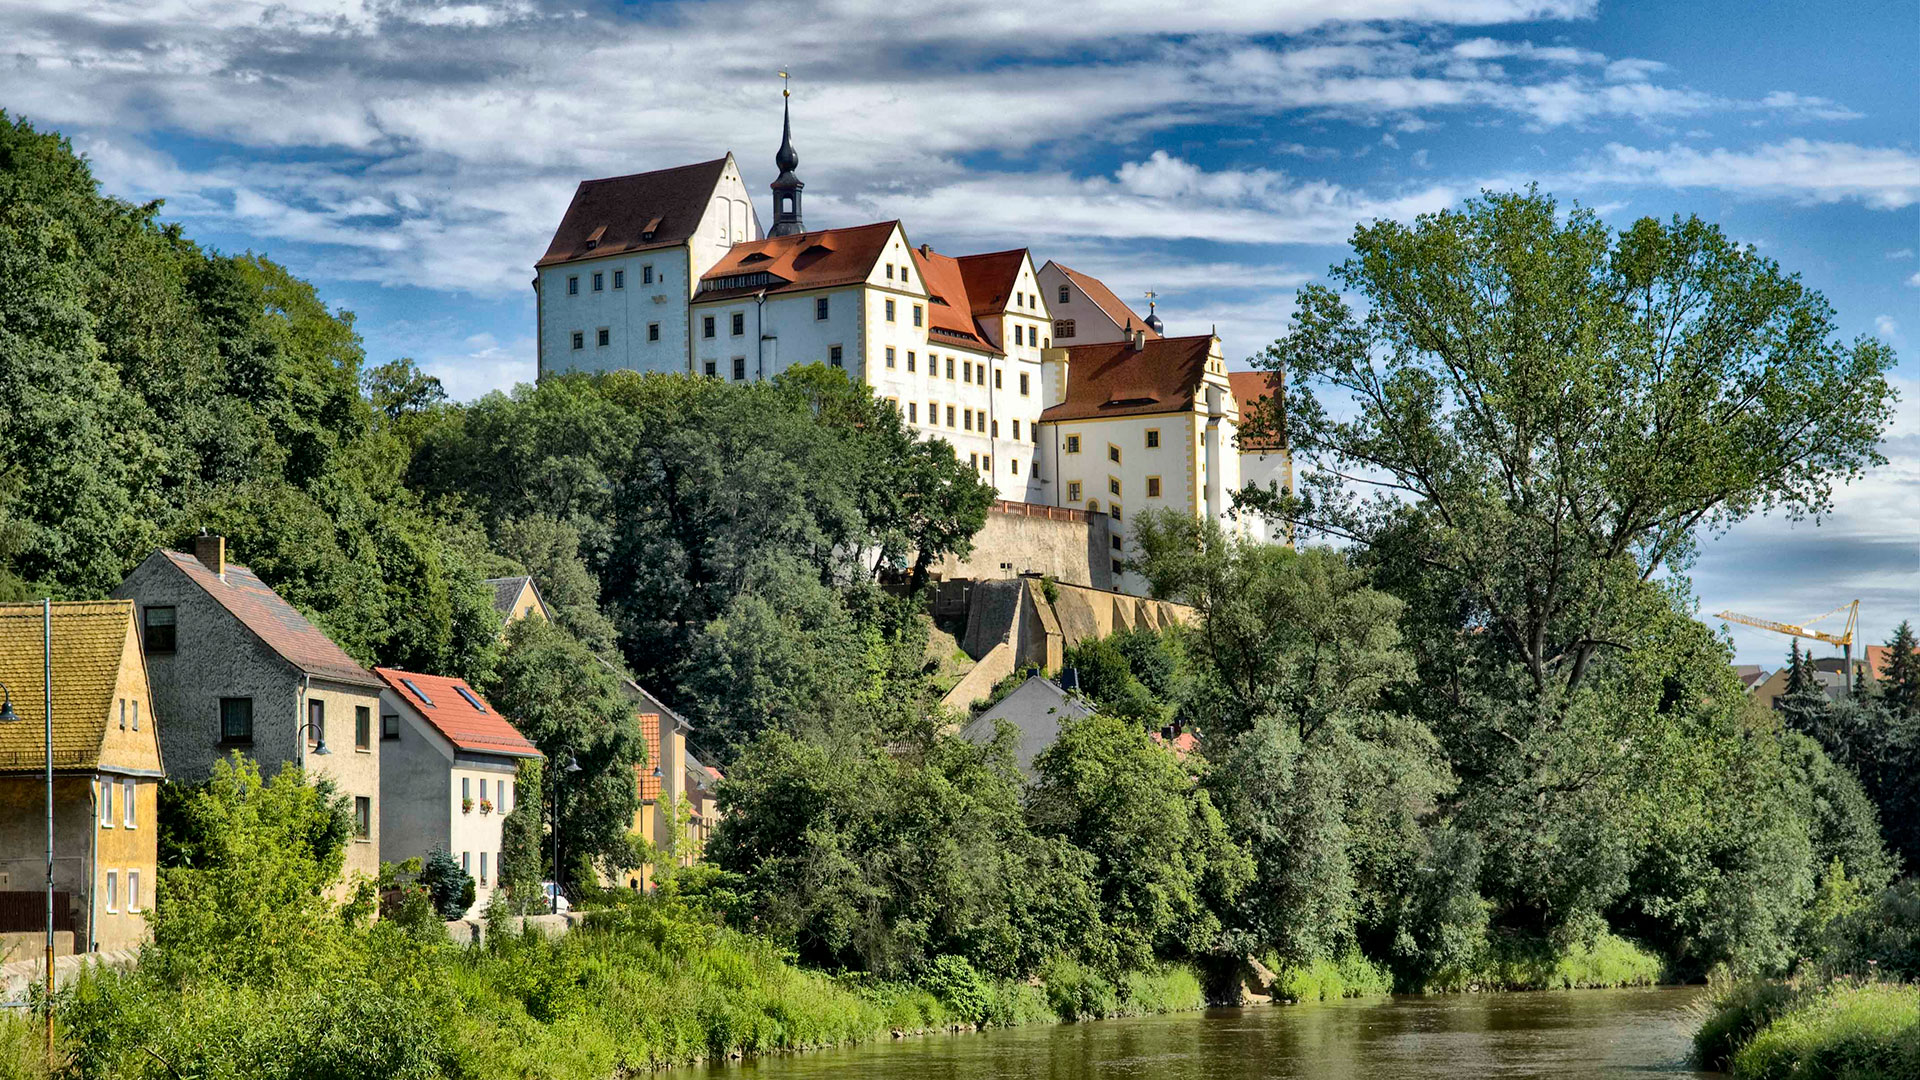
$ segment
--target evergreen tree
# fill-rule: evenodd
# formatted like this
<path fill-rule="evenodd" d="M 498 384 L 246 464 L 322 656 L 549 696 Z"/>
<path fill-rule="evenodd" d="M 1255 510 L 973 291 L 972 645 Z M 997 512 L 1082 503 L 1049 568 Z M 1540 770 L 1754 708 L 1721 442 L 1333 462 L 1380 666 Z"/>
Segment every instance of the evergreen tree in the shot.
<path fill-rule="evenodd" d="M 1909 621 L 1902 621 L 1887 645 L 1890 654 L 1882 674 L 1885 697 L 1890 708 L 1897 716 L 1912 717 L 1920 706 L 1920 651 L 1916 651 L 1917 642 Z"/>
<path fill-rule="evenodd" d="M 1798 637 L 1791 640 L 1787 682 L 1784 696 L 1789 697 L 1806 689 L 1810 670 L 1803 662 L 1803 657 L 1798 642 Z"/>

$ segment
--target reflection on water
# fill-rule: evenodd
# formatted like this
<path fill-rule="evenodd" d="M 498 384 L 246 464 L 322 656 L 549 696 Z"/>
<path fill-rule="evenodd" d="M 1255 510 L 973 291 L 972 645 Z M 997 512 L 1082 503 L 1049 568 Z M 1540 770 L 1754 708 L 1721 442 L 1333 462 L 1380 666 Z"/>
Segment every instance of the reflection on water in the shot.
<path fill-rule="evenodd" d="M 985 1080 L 989 1078 L 1150 1078 L 1154 1080 L 1210 1080 L 1246 1077 L 1327 1080 L 1421 1080 L 1469 1077 L 1568 1080 L 1645 1076 L 1696 1077 L 1683 1063 L 1693 1022 L 1688 1006 L 1703 992 L 1695 988 L 1405 997 L 1293 1007 L 1254 1008 L 917 1039 L 714 1067 L 701 1074 L 714 1080 L 777 1080 L 826 1076 L 891 1080 Z"/>

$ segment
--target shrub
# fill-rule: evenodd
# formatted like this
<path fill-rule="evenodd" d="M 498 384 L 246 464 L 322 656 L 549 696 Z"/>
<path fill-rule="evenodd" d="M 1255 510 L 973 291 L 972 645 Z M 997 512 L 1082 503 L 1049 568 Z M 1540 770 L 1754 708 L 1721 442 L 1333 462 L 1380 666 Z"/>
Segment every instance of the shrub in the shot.
<path fill-rule="evenodd" d="M 443 921 L 461 920 L 473 905 L 476 894 L 475 882 L 446 848 L 437 846 L 429 855 L 416 880 L 428 890 L 434 907 Z"/>
<path fill-rule="evenodd" d="M 1789 1008 L 1799 995 L 1793 988 L 1778 982 L 1751 979 L 1723 984 L 1717 988 L 1705 1008 L 1705 1016 L 1693 1037 L 1692 1060 L 1698 1067 L 1725 1072 L 1737 1050 L 1748 1043 L 1756 1034 Z"/>
<path fill-rule="evenodd" d="M 942 954 L 932 958 L 923 968 L 917 980 L 921 986 L 935 995 L 957 1016 L 969 1023 L 982 1023 L 992 1003 L 992 990 L 965 958 L 948 954 Z"/>
<path fill-rule="evenodd" d="M 1349 949 L 1334 960 L 1318 959 L 1306 965 L 1286 965 L 1271 957 L 1266 961 L 1275 974 L 1272 990 L 1273 997 L 1302 1003 L 1381 995 L 1392 992 L 1392 974 L 1367 960 L 1357 949 Z"/>

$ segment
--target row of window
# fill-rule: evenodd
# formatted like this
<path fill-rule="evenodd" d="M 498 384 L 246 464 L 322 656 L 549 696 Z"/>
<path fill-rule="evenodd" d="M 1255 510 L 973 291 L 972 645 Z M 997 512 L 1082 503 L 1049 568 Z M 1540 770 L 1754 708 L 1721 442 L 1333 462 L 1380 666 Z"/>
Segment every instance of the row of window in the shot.
<path fill-rule="evenodd" d="M 512 780 L 500 779 L 495 784 L 495 790 L 498 796 L 498 801 L 492 808 L 503 815 L 511 811 Z M 463 807 L 472 797 L 472 777 L 460 777 L 460 791 Z M 482 777 L 479 782 L 479 802 L 489 804 L 489 780 Z"/>
<path fill-rule="evenodd" d="M 1067 483 L 1067 502 L 1071 503 L 1080 501 L 1082 493 L 1082 485 L 1075 480 Z M 1107 512 L 1113 520 L 1120 520 L 1122 516 L 1120 503 L 1116 502 L 1111 502 L 1108 507 Z M 1101 506 L 1098 499 L 1088 499 L 1085 510 L 1090 513 L 1101 513 Z M 1150 484 L 1150 488 L 1157 494 L 1157 485 Z"/>
<path fill-rule="evenodd" d="M 127 869 L 126 876 L 125 912 L 130 914 L 141 913 L 141 872 L 137 869 Z M 107 870 L 105 875 L 104 906 L 107 913 L 121 913 L 120 881 L 119 872 L 115 870 Z"/>
<path fill-rule="evenodd" d="M 896 322 L 897 309 L 895 298 L 885 298 L 884 303 L 884 321 L 891 323 Z M 912 324 L 915 328 L 924 326 L 924 306 L 920 304 L 913 304 L 912 309 Z M 816 318 L 825 318 L 824 314 L 817 313 Z M 824 297 L 816 303 L 824 303 Z"/>
<path fill-rule="evenodd" d="M 254 740 L 254 702 L 253 698 L 227 697 L 219 700 L 220 742 L 234 744 L 251 744 Z M 307 711 L 308 729 L 306 733 L 309 749 L 317 749 L 319 742 L 325 739 L 326 721 L 325 701 L 309 698 Z M 355 706 L 355 749 L 365 752 L 372 749 L 372 712 L 370 706 Z M 398 715 L 388 714 L 382 717 L 384 739 L 398 739 Z"/>
<path fill-rule="evenodd" d="M 119 727 L 123 730 L 129 730 L 129 714 L 131 714 L 131 730 L 136 731 L 140 730 L 140 702 L 136 699 L 119 699 Z"/>
<path fill-rule="evenodd" d="M 1000 424 L 998 420 L 990 420 L 985 410 L 965 408 L 949 404 L 945 408 L 945 426 L 949 428 L 959 427 L 964 430 L 998 439 L 1000 435 Z M 928 404 L 927 421 L 928 426 L 941 426 L 941 403 L 931 400 Z M 905 417 L 909 423 L 920 424 L 918 402 L 908 401 L 906 405 Z M 1011 420 L 1012 436 L 1014 440 L 1021 440 L 1022 423 L 1018 418 Z M 1035 439 L 1039 437 L 1038 424 L 1028 427 Z M 890 398 L 896 409 L 900 407 L 898 400 Z"/>
<path fill-rule="evenodd" d="M 595 271 L 590 275 L 591 291 L 596 292 L 605 291 L 607 280 L 607 271 Z M 611 273 L 612 288 L 616 290 L 625 289 L 625 269 L 613 269 Z M 579 275 L 570 275 L 567 280 L 567 295 L 579 295 L 581 279 Z M 654 269 L 648 264 L 641 267 L 643 284 L 653 284 L 655 280 Z"/>
<path fill-rule="evenodd" d="M 596 347 L 608 347 L 611 342 L 611 327 L 600 327 L 595 330 Z M 661 338 L 661 324 L 657 322 L 647 323 L 646 340 L 650 343 L 659 342 Z M 577 330 L 571 332 L 570 342 L 572 350 L 582 350 L 585 346 L 585 331 Z"/>
<path fill-rule="evenodd" d="M 489 874 L 489 854 L 493 855 L 493 867 L 497 869 L 502 864 L 498 853 L 491 853 L 483 851 L 479 853 L 479 872 L 477 876 L 478 885 L 484 886 L 488 884 Z M 471 876 L 473 872 L 473 853 L 469 851 L 463 851 L 461 857 L 462 870 Z"/>
<path fill-rule="evenodd" d="M 1081 452 L 1082 444 L 1081 436 L 1077 434 L 1067 434 L 1064 440 L 1064 452 L 1070 454 L 1077 454 Z M 1145 448 L 1154 449 L 1161 446 L 1160 433 L 1158 429 L 1148 429 L 1145 433 Z M 1120 463 L 1122 459 L 1120 448 L 1114 444 L 1108 443 L 1108 459 L 1114 463 Z"/>
<path fill-rule="evenodd" d="M 985 362 L 978 363 L 962 358 L 956 366 L 956 357 L 950 355 L 945 358 L 945 377 L 953 381 L 959 374 L 959 381 L 969 384 L 986 385 L 988 366 Z M 898 362 L 898 349 L 894 346 L 886 346 L 884 350 L 884 364 L 887 369 L 896 369 Z M 928 353 L 928 373 L 930 378 L 938 378 L 941 370 L 941 357 Z M 1024 396 L 1031 394 L 1030 373 L 1018 373 L 1019 393 Z M 905 370 L 910 373 L 917 372 L 917 356 L 915 350 L 905 350 Z M 1004 389 L 1003 370 L 995 367 L 992 371 L 994 389 Z"/>
<path fill-rule="evenodd" d="M 137 793 L 136 782 L 130 778 L 117 781 L 101 777 L 98 783 L 97 800 L 100 811 L 100 828 L 115 828 L 117 823 L 122 829 L 136 829 L 137 813 Z M 116 816 L 115 807 L 116 790 L 120 793 L 120 813 Z"/>

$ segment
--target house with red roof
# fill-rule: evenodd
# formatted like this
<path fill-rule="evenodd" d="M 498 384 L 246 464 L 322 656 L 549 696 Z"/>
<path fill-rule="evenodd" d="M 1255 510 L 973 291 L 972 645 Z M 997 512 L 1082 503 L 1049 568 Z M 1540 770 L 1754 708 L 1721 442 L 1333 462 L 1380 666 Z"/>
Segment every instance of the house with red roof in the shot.
<path fill-rule="evenodd" d="M 327 777 L 351 803 L 354 832 L 345 859 L 346 873 L 378 873 L 381 833 L 381 754 L 375 731 L 382 683 L 247 567 L 227 560 L 224 537 L 200 536 L 191 553 L 161 549 L 151 553 L 111 594 L 134 602 L 151 685 L 153 709 L 170 778 L 187 784 L 205 780 L 214 761 L 234 751 L 253 758 L 269 777 L 286 763 L 304 768 L 311 778 Z"/>
<path fill-rule="evenodd" d="M 462 679 L 384 668 L 373 669 L 383 684 L 381 698 L 382 791 L 385 814 L 381 860 L 395 863 L 445 848 L 476 882 L 475 911 L 484 911 L 498 886 L 503 820 L 516 804 L 516 772 L 522 761 L 541 759 L 541 751 Z"/>

